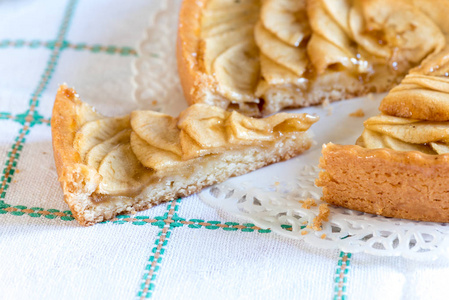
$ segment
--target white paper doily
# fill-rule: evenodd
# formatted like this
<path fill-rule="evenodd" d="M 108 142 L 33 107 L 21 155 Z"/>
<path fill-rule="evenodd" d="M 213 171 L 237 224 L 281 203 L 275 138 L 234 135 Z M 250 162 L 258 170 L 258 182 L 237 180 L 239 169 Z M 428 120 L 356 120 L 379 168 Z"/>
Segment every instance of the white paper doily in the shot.
<path fill-rule="evenodd" d="M 320 205 L 321 189 L 314 186 L 314 182 L 319 171 L 317 167 L 323 143 L 332 142 L 342 144 L 353 144 L 362 131 L 364 120 L 378 113 L 378 107 L 383 94 L 335 103 L 327 107 L 315 107 L 292 111 L 314 113 L 320 116 L 321 120 L 312 127 L 315 137 L 316 144 L 304 154 L 288 161 L 269 166 L 249 174 L 232 179 L 204 190 L 199 195 L 203 202 L 248 220 L 263 228 L 269 228 L 274 232 L 290 238 L 301 239 L 316 247 L 325 248 L 337 248 L 346 252 L 361 252 L 385 256 L 399 256 L 419 260 L 431 260 L 449 254 L 449 227 L 445 224 L 409 221 L 382 217 L 331 206 L 330 222 L 325 222 L 321 231 L 315 231 L 306 227 L 318 213 L 318 205 L 306 210 L 299 201 L 311 197 Z M 151 109 L 167 113 L 175 116 L 186 107 L 178 77 L 175 54 L 176 50 L 177 22 L 181 0 L 161 0 L 161 9 L 154 16 L 139 47 L 139 56 L 135 60 L 134 69 L 135 99 L 143 109 Z M 351 117 L 349 114 L 361 108 L 365 112 L 365 117 Z"/>

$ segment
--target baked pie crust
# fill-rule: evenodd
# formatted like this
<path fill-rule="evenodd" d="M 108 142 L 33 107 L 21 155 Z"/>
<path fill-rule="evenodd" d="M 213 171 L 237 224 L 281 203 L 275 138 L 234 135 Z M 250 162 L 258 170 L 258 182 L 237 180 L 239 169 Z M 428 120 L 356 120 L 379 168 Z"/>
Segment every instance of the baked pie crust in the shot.
<path fill-rule="evenodd" d="M 449 1 L 408 0 L 263 0 L 184 0 L 180 12 L 178 39 L 178 68 L 185 96 L 189 103 L 205 103 L 255 116 L 267 115 L 289 107 L 302 107 L 321 103 L 326 100 L 333 101 L 350 98 L 373 92 L 385 92 L 398 84 L 409 70 L 430 55 L 440 52 L 446 46 L 446 36 L 449 32 L 449 23 L 446 16 L 449 12 Z"/>
<path fill-rule="evenodd" d="M 187 196 L 199 191 L 204 187 L 223 181 L 232 176 L 239 176 L 267 165 L 294 157 L 310 147 L 311 143 L 307 130 L 319 118 L 311 115 L 281 113 L 262 119 L 255 119 L 239 114 L 203 104 L 197 104 L 189 107 L 177 118 L 151 111 L 135 111 L 123 117 L 104 117 L 87 104 L 81 101 L 75 91 L 64 85 L 58 88 L 51 121 L 54 154 L 59 180 L 63 189 L 64 197 L 74 216 L 82 225 L 89 225 L 109 219 L 121 213 L 131 213 L 149 208 L 162 202 Z"/>

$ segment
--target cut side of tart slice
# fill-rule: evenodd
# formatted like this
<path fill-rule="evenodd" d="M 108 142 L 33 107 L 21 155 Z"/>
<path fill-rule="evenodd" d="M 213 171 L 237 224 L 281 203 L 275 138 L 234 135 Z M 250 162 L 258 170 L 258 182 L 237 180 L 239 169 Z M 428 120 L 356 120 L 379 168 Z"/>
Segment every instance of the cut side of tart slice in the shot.
<path fill-rule="evenodd" d="M 449 222 L 449 79 L 448 75 L 449 67 L 442 63 L 448 52 L 441 54 L 433 56 L 433 61 L 426 61 L 409 75 L 383 99 L 380 106 L 381 114 L 367 119 L 364 123 L 364 130 L 355 145 L 344 145 L 328 144 L 323 146 L 320 166 L 323 170 L 316 181 L 316 185 L 323 187 L 323 200 L 329 203 L 360 211 L 392 217 L 424 221 Z M 434 68 L 426 68 L 431 63 Z"/>
<path fill-rule="evenodd" d="M 319 118 L 311 115 L 281 113 L 262 119 L 254 119 L 235 112 L 229 112 L 219 108 L 203 104 L 197 104 L 185 109 L 178 118 L 152 111 L 135 111 L 128 115 L 120 117 L 106 117 L 96 112 L 92 107 L 81 101 L 74 90 L 63 85 L 58 90 L 53 110 L 52 121 L 52 133 L 55 161 L 65 200 L 81 225 L 89 225 L 109 219 L 121 213 L 133 213 L 167 201 L 190 195 L 199 191 L 203 188 L 225 180 L 230 177 L 242 175 L 267 165 L 291 158 L 301 153 L 310 147 L 312 142 L 306 130 Z"/>

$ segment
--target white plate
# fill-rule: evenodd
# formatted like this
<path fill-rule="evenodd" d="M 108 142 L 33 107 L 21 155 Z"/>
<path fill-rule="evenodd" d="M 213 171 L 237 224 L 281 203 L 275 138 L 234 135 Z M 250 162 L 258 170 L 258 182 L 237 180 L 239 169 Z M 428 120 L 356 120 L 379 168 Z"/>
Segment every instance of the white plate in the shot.
<path fill-rule="evenodd" d="M 362 252 L 385 256 L 399 256 L 419 260 L 432 260 L 449 253 L 449 227 L 445 224 L 409 221 L 382 217 L 331 206 L 330 222 L 325 222 L 321 231 L 305 228 L 304 224 L 309 224 L 318 213 L 318 206 L 308 209 L 302 208 L 300 201 L 312 196 L 320 204 L 321 189 L 315 187 L 314 182 L 319 171 L 318 166 L 322 144 L 330 142 L 342 144 L 353 144 L 361 133 L 365 119 L 378 113 L 377 109 L 383 94 L 335 103 L 327 107 L 317 107 L 294 110 L 291 112 L 304 112 L 318 114 L 322 120 L 312 126 L 315 137 L 316 144 L 305 153 L 289 161 L 276 164 L 237 178 L 233 178 L 224 183 L 206 189 L 198 195 L 207 204 L 246 219 L 263 228 L 269 228 L 274 232 L 291 238 L 304 240 L 314 246 L 322 248 L 337 248 L 346 252 Z M 139 56 L 135 61 L 134 67 L 135 99 L 143 109 L 151 109 L 177 116 L 186 106 L 177 74 L 175 50 L 177 29 L 177 17 L 181 0 L 162 0 L 160 11 L 155 14 L 140 45 Z M 361 108 L 365 112 L 365 117 L 351 117 L 349 114 Z"/>

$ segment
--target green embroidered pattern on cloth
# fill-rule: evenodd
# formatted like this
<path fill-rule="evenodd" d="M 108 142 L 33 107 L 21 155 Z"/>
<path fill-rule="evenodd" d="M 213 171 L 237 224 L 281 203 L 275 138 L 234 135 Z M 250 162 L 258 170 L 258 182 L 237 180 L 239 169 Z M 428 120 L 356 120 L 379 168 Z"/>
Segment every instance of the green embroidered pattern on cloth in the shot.
<path fill-rule="evenodd" d="M 12 151 L 8 153 L 8 159 L 5 165 L 1 182 L 0 191 L 0 198 L 4 199 L 8 188 L 15 171 L 16 165 L 25 141 L 25 137 L 30 131 L 28 129 L 36 124 L 35 119 L 36 115 L 39 115 L 36 110 L 39 104 L 39 99 L 42 93 L 46 88 L 54 72 L 60 54 L 62 41 L 64 40 L 73 12 L 74 8 L 77 4 L 77 0 L 71 0 L 68 4 L 64 15 L 63 20 L 58 32 L 55 47 L 53 48 L 45 70 L 29 102 L 29 108 L 26 113 L 19 118 L 24 120 L 23 124 L 23 128 L 20 129 L 18 138 L 16 138 L 16 142 L 12 147 Z M 1 199 L 0 204 L 5 203 Z"/>
<path fill-rule="evenodd" d="M 165 248 L 164 248 L 167 244 L 170 237 L 172 228 L 174 228 L 173 218 L 178 210 L 180 200 L 176 200 L 171 202 L 168 206 L 167 213 L 163 216 L 165 217 L 163 221 L 165 221 L 161 231 L 158 233 L 158 237 L 155 242 L 156 247 L 152 248 L 153 255 L 149 256 L 147 267 L 146 265 L 139 292 L 138 291 L 137 295 L 141 299 L 150 298 L 155 287 L 155 280 L 158 272 L 160 268 L 159 266 L 162 261 L 165 252 Z"/>
<path fill-rule="evenodd" d="M 338 262 L 338 264 L 335 275 L 334 292 L 335 292 L 333 300 L 346 300 L 348 299 L 346 294 L 347 290 L 346 285 L 347 287 L 347 275 L 349 271 L 350 261 L 350 259 L 352 255 L 351 253 L 340 252 L 340 258 Z"/>
<path fill-rule="evenodd" d="M 59 46 L 60 50 L 71 49 L 81 51 L 86 50 L 91 52 L 96 53 L 102 52 L 110 54 L 117 54 L 125 56 L 137 56 L 137 52 L 135 49 L 128 47 L 120 47 L 112 45 L 105 46 L 101 45 L 88 45 L 84 43 L 79 43 L 75 44 L 65 40 L 61 41 L 47 41 L 33 40 L 29 41 L 23 40 L 2 40 L 0 43 L 0 48 L 6 48 L 10 47 L 19 48 L 28 47 L 32 49 L 43 47 L 53 50 Z"/>

